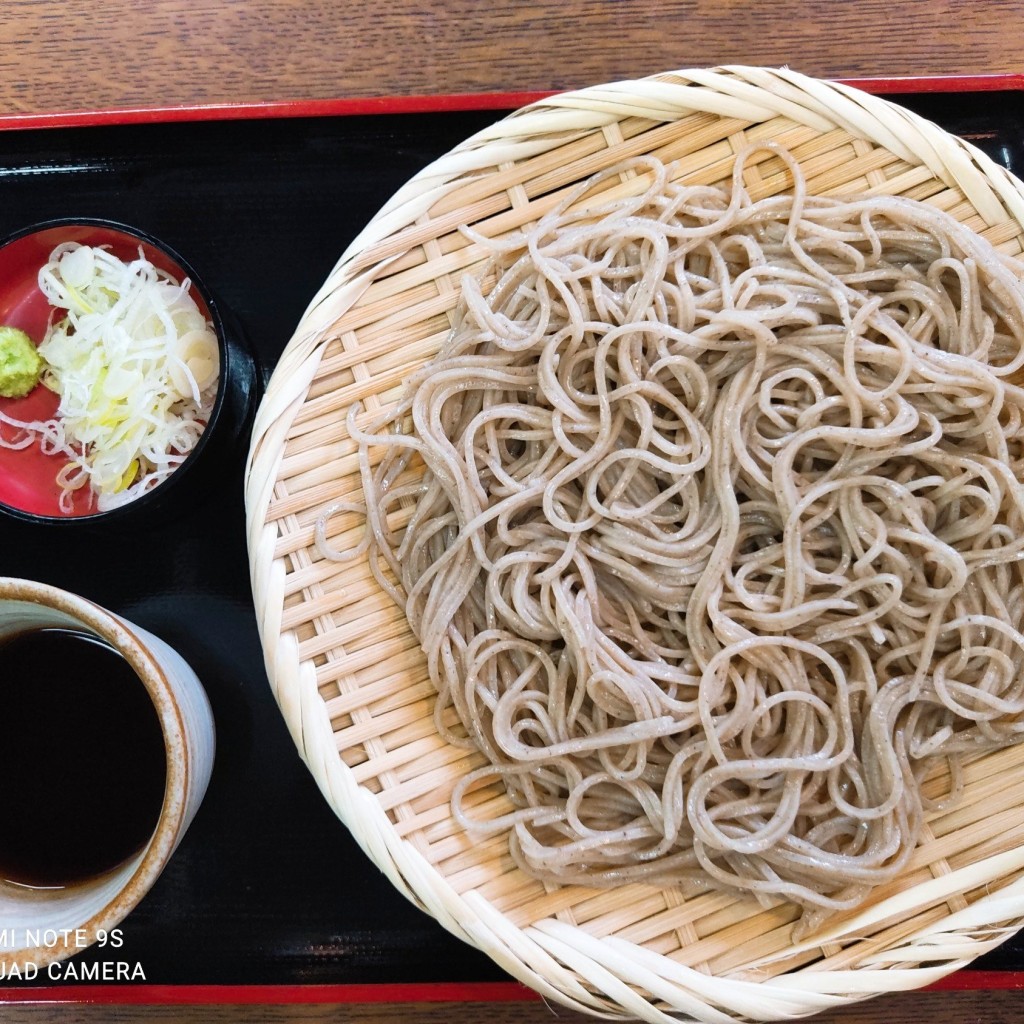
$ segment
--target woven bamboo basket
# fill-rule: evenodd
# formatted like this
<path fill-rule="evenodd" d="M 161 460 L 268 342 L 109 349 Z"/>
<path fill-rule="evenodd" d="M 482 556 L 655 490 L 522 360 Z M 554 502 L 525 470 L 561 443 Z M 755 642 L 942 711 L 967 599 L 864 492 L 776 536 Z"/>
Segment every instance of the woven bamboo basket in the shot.
<path fill-rule="evenodd" d="M 448 802 L 455 782 L 479 763 L 475 756 L 447 745 L 435 733 L 425 660 L 403 616 L 375 583 L 364 560 L 336 564 L 318 557 L 313 526 L 327 505 L 361 496 L 353 444 L 345 432 L 344 413 L 359 400 L 370 417 L 396 401 L 411 370 L 433 355 L 447 335 L 461 275 L 475 272 L 487 254 L 458 231 L 466 223 L 488 237 L 514 231 L 552 207 L 576 183 L 625 157 L 649 153 L 678 164 L 678 175 L 692 183 L 725 182 L 736 152 L 752 141 L 777 140 L 798 158 L 812 193 L 894 193 L 925 201 L 949 212 L 1011 255 L 1024 248 L 1024 187 L 982 153 L 900 107 L 853 89 L 780 70 L 734 67 L 672 73 L 562 94 L 529 106 L 474 136 L 410 180 L 355 239 L 313 301 L 284 353 L 258 416 L 247 478 L 248 531 L 254 593 L 271 684 L 295 743 L 328 800 L 369 856 L 410 900 L 542 995 L 584 1012 L 615 1018 L 768 1021 L 802 1016 L 879 993 L 909 989 L 935 981 L 1000 943 L 1024 921 L 1024 745 L 980 758 L 967 767 L 965 798 L 953 810 L 933 816 L 902 878 L 805 941 L 793 938 L 797 909 L 784 903 L 770 909 L 717 892 L 686 898 L 673 889 L 637 885 L 611 890 L 543 886 L 513 867 L 504 840 L 470 841 L 453 820 Z M 746 185 L 754 198 L 784 190 L 791 184 L 778 158 L 766 150 L 747 167 Z M 331 540 L 340 548 L 355 544 L 363 526 L 358 516 L 342 514 L 331 519 Z"/>

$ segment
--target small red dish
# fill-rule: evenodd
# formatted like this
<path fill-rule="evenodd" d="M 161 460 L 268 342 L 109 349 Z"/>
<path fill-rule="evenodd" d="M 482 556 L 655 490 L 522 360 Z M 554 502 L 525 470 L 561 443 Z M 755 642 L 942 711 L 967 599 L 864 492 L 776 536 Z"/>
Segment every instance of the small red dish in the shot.
<path fill-rule="evenodd" d="M 187 264 L 166 245 L 143 233 L 115 222 L 83 219 L 49 222 L 24 229 L 0 244 L 0 324 L 21 329 L 38 345 L 42 341 L 54 310 L 38 286 L 38 274 L 57 245 L 67 242 L 106 247 L 125 262 L 138 257 L 140 247 L 144 257 L 178 281 L 188 278 L 191 282 L 191 293 L 200 310 L 212 322 L 218 338 L 221 370 L 217 397 L 209 423 L 192 454 L 164 483 L 120 508 L 100 513 L 87 487 L 75 493 L 70 513 L 60 509 L 61 490 L 55 478 L 67 460 L 63 455 L 45 455 L 36 442 L 22 449 L 0 448 L 0 510 L 24 518 L 57 522 L 86 518 L 92 520 L 124 514 L 170 486 L 193 463 L 215 425 L 225 394 L 226 365 L 225 333 L 214 303 Z M 58 396 L 40 383 L 27 397 L 13 399 L 0 397 L 0 413 L 23 422 L 53 418 L 59 402 Z M 18 430 L 0 422 L 0 436 L 14 441 Z"/>

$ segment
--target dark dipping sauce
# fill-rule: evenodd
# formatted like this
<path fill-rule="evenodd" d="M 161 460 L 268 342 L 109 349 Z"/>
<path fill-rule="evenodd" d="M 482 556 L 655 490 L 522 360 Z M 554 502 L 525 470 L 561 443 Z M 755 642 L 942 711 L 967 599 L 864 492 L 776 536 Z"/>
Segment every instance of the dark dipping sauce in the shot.
<path fill-rule="evenodd" d="M 137 853 L 153 835 L 159 817 L 166 784 L 166 759 L 159 719 L 143 682 L 117 650 L 87 633 L 61 629 L 35 629 L 0 639 L 0 880 L 40 888 L 60 888 L 80 883 L 114 869 Z"/>

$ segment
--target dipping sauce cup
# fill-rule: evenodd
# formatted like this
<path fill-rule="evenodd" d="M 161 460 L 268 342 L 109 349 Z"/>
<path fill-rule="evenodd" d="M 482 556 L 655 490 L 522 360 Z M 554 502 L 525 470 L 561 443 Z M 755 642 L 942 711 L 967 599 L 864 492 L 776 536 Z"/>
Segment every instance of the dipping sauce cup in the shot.
<path fill-rule="evenodd" d="M 112 932 L 153 886 L 183 837 L 204 796 L 211 773 L 216 743 L 211 706 L 197 677 L 181 657 L 162 640 L 89 601 L 49 585 L 0 576 L 0 666 L 3 662 L 4 647 L 33 633 L 34 650 L 45 652 L 47 638 L 73 633 L 87 645 L 95 638 L 121 669 L 118 653 L 132 672 L 125 672 L 128 687 L 136 681 L 151 703 L 160 729 L 153 728 L 157 768 L 161 739 L 166 770 L 161 804 L 157 788 L 152 810 L 155 826 L 139 850 L 101 874 L 60 885 L 34 885 L 0 877 L 0 978 L 31 977 L 36 969 L 70 956 Z M 59 672 L 74 672 L 74 667 L 43 662 L 37 672 L 0 673 L 0 714 L 17 687 L 44 687 Z M 29 760 L 2 784 L 29 787 L 54 774 L 40 771 Z M 59 766 L 70 787 L 88 787 L 91 779 L 74 763 Z M 120 738 L 116 732 L 102 741 L 114 764 L 118 764 Z M 32 795 L 44 803 L 54 795 L 41 788 Z M 17 821 L 3 820 L 0 826 L 4 831 L 21 828 Z M 46 737 L 46 721 L 33 726 L 37 734 Z M 140 771 L 139 765 L 124 765 L 126 771 Z M 148 716 L 149 710 L 143 700 L 139 705 Z M 88 734 L 80 738 L 88 749 Z M 127 750 L 129 738 L 121 732 Z"/>

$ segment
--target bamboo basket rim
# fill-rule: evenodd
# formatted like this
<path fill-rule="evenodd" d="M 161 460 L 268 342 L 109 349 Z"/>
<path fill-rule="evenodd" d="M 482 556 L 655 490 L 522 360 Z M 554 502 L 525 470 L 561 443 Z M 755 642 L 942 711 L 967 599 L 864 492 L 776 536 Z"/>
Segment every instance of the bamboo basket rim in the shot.
<path fill-rule="evenodd" d="M 315 555 L 312 524 L 327 503 L 352 489 L 351 453 L 338 409 L 358 398 L 380 406 L 395 398 L 404 375 L 435 352 L 457 292 L 451 281 L 484 259 L 457 231 L 462 222 L 496 235 L 515 228 L 570 186 L 627 152 L 682 147 L 681 173 L 711 178 L 739 141 L 762 138 L 793 140 L 821 182 L 912 195 L 944 207 L 1010 253 L 1024 250 L 1024 186 L 981 151 L 890 101 L 785 69 L 731 66 L 680 71 L 548 96 L 485 128 L 421 171 L 393 196 L 350 244 L 307 308 L 275 371 L 256 419 L 246 472 L 247 533 L 254 598 L 270 683 L 296 745 L 333 809 L 396 888 L 452 932 L 487 953 L 509 973 L 552 1000 L 593 1015 L 661 1022 L 683 1018 L 712 1022 L 791 1019 L 874 995 L 929 984 L 998 945 L 1024 923 L 1024 825 L 1010 825 L 1024 793 L 1024 753 L 988 755 L 969 767 L 968 810 L 933 820 L 905 879 L 799 944 L 791 941 L 791 920 L 735 908 L 736 900 L 640 899 L 633 912 L 584 890 L 531 896 L 506 866 L 496 878 L 488 873 L 500 860 L 460 844 L 428 790 L 467 769 L 419 724 L 431 717 L 411 635 L 367 586 L 365 565 L 341 569 Z M 982 806 L 996 809 L 979 840 Z"/>

